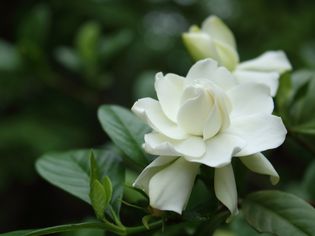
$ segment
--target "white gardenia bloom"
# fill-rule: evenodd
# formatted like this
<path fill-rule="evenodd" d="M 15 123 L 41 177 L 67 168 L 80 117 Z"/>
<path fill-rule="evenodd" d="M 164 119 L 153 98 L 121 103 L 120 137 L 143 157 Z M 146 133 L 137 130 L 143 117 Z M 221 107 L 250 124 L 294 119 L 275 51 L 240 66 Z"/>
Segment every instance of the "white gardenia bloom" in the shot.
<path fill-rule="evenodd" d="M 142 119 L 154 130 L 150 133 L 145 135 L 144 149 L 149 153 L 158 156 L 140 175 L 133 185 L 142 189 L 150 196 L 150 205 L 155 208 L 163 210 L 169 210 L 181 213 L 185 207 L 192 189 L 195 177 L 198 173 L 200 163 L 215 168 L 215 181 L 214 185 L 217 198 L 228 207 L 232 214 L 237 213 L 237 195 L 233 171 L 231 165 L 232 156 L 241 157 L 242 162 L 250 169 L 256 172 L 273 176 L 272 181 L 276 184 L 278 175 L 269 162 L 260 152 L 277 147 L 283 143 L 286 134 L 286 130 L 280 117 L 272 115 L 274 106 L 270 91 L 267 86 L 256 83 L 240 83 L 225 67 L 219 67 L 216 61 L 209 59 L 205 59 L 194 64 L 185 78 L 174 74 L 165 74 L 160 73 L 156 74 L 155 88 L 158 99 L 146 98 L 140 99 L 133 105 L 132 110 L 136 115 Z"/>
<path fill-rule="evenodd" d="M 279 80 L 280 75 L 292 68 L 284 52 L 280 51 L 269 51 L 254 59 L 240 63 L 234 36 L 230 29 L 216 16 L 210 16 L 202 23 L 201 30 L 196 26 L 192 26 L 188 32 L 183 34 L 183 40 L 190 54 L 197 60 L 208 58 L 211 58 L 217 61 L 220 65 L 224 66 L 234 73 L 237 79 L 241 83 L 250 81 L 265 84 L 270 88 L 272 96 L 275 96 L 278 88 Z"/>

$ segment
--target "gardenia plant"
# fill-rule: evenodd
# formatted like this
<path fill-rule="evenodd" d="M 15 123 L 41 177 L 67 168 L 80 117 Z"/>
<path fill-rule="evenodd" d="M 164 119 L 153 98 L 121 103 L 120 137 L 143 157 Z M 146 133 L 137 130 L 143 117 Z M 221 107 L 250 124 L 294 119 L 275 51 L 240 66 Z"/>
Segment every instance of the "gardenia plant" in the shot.
<path fill-rule="evenodd" d="M 274 110 L 273 96 L 277 93 L 280 74 L 292 68 L 283 51 L 268 51 L 256 59 L 240 63 L 233 34 L 218 17 L 212 16 L 205 20 L 200 29 L 194 25 L 183 37 L 186 46 L 197 61 L 189 70 L 186 76 L 157 73 L 155 81 L 156 99 L 147 97 L 138 100 L 132 107 L 133 113 L 128 109 L 115 105 L 102 105 L 98 111 L 98 117 L 102 127 L 112 141 L 94 150 L 87 149 L 45 154 L 35 163 L 38 173 L 49 182 L 87 203 L 93 208 L 96 216 L 81 222 L 55 226 L 39 229 L 21 230 L 0 235 L 7 236 L 38 236 L 71 231 L 90 230 L 78 234 L 105 235 L 113 233 L 117 235 L 169 235 L 168 229 L 171 224 L 171 235 L 214 235 L 224 221 L 237 214 L 239 205 L 242 213 L 233 223 L 225 228 L 229 230 L 226 234 L 233 234 L 232 229 L 239 226 L 245 228 L 236 233 L 242 235 L 253 235 L 243 219 L 257 231 L 282 236 L 292 235 L 296 236 L 315 235 L 315 210 L 309 203 L 291 194 L 275 190 L 265 190 L 247 194 L 247 190 L 241 192 L 242 198 L 238 203 L 236 184 L 231 160 L 239 159 L 250 171 L 270 176 L 272 185 L 279 181 L 279 175 L 262 152 L 277 147 L 283 143 L 287 132 L 281 118 L 272 114 Z M 276 97 L 277 113 L 283 115 L 291 135 L 290 141 L 302 144 L 298 150 L 314 153 L 314 147 L 300 138 L 300 134 L 314 135 L 314 116 L 311 108 L 314 100 L 315 82 L 312 76 L 299 82 L 299 77 L 295 75 L 291 81 L 288 75 L 280 82 L 281 90 Z M 302 187 L 298 189 L 299 194 L 314 194 L 313 188 L 315 164 L 307 172 Z M 198 196 L 190 198 L 194 185 Z M 301 118 L 305 123 L 295 123 Z M 213 197 L 213 191 L 218 200 Z"/>
<path fill-rule="evenodd" d="M 140 99 L 132 106 L 132 111 L 152 128 L 152 132 L 145 135 L 144 149 L 149 153 L 158 156 L 150 165 L 146 167 L 136 180 L 134 186 L 143 189 L 148 195 L 150 199 L 150 205 L 154 208 L 182 213 L 188 201 L 200 164 L 215 168 L 214 183 L 214 188 L 216 196 L 233 214 L 237 213 L 237 194 L 233 171 L 231 164 L 232 157 L 239 157 L 248 168 L 259 173 L 271 175 L 273 183 L 277 183 L 279 176 L 270 163 L 260 152 L 280 146 L 286 137 L 286 130 L 280 117 L 271 115 L 274 107 L 269 88 L 265 85 L 253 82 L 241 83 L 225 67 L 219 67 L 217 62 L 211 59 L 205 59 L 198 62 L 192 66 L 186 77 L 173 74 L 164 75 L 160 73 L 156 74 L 155 87 L 158 100 L 147 98 Z"/>
<path fill-rule="evenodd" d="M 191 55 L 197 60 L 208 58 L 211 58 L 215 60 L 221 65 L 232 71 L 236 78 L 240 83 L 253 82 L 261 83 L 267 85 L 271 90 L 271 95 L 275 97 L 279 84 L 279 78 L 281 74 L 291 69 L 291 65 L 283 51 L 270 51 L 266 52 L 254 59 L 240 63 L 234 36 L 230 29 L 216 16 L 209 16 L 202 24 L 201 29 L 196 25 L 191 26 L 189 32 L 183 34 L 183 41 Z"/>

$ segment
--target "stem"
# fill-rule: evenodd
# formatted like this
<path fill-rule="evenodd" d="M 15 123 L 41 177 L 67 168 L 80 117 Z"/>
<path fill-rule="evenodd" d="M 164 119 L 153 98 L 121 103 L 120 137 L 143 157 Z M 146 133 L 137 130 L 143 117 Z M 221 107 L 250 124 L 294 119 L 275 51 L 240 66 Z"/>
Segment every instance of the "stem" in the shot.
<path fill-rule="evenodd" d="M 111 205 L 109 205 L 109 209 L 113 218 L 114 222 L 120 227 L 124 227 L 124 226 L 117 215 L 113 209 Z"/>
<path fill-rule="evenodd" d="M 37 236 L 51 234 L 61 232 L 72 231 L 81 229 L 92 228 L 96 228 L 105 230 L 109 230 L 119 235 L 123 235 L 127 234 L 125 229 L 112 224 L 108 222 L 101 223 L 95 222 L 87 222 L 85 223 L 71 224 L 56 226 L 35 230 L 29 233 L 25 234 L 25 236 Z"/>
<path fill-rule="evenodd" d="M 126 233 L 127 235 L 139 233 L 144 231 L 148 231 L 148 229 L 143 225 L 139 226 L 131 227 L 126 227 Z M 157 228 L 162 225 L 163 221 L 161 220 L 154 222 L 150 224 L 149 225 L 149 230 L 152 230 Z"/>
<path fill-rule="evenodd" d="M 110 231 L 119 235 L 128 235 L 138 233 L 145 231 L 149 231 L 143 225 L 132 227 L 117 226 L 109 222 L 105 221 L 106 222 L 90 222 L 74 224 L 70 224 L 50 227 L 42 229 L 35 230 L 25 234 L 25 236 L 36 236 L 52 234 L 62 232 L 73 231 L 77 230 L 90 228 L 106 230 Z M 162 225 L 162 220 L 158 221 L 149 224 L 150 231 L 151 230 L 155 229 Z"/>
<path fill-rule="evenodd" d="M 148 213 L 148 210 L 147 209 L 136 205 L 123 200 L 122 199 L 122 203 L 126 205 L 127 206 L 140 210 L 143 212 Z"/>

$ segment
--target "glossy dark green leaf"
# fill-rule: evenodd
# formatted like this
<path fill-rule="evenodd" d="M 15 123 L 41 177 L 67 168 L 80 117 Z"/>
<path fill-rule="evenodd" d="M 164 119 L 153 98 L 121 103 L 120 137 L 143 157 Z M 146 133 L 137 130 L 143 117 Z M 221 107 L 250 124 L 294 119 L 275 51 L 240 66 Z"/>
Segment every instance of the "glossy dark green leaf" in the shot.
<path fill-rule="evenodd" d="M 244 218 L 242 211 L 239 212 L 241 213 L 234 217 L 233 218 L 232 222 L 229 225 L 229 227 L 235 236 L 269 236 L 273 234 L 265 233 L 260 233 L 255 230 L 248 224 Z"/>
<path fill-rule="evenodd" d="M 57 61 L 61 64 L 66 68 L 75 72 L 80 72 L 81 66 L 81 61 L 77 54 L 73 49 L 65 47 L 61 47 L 56 49 L 54 55 Z"/>
<path fill-rule="evenodd" d="M 18 34 L 23 51 L 26 49 L 31 56 L 36 56 L 40 47 L 44 45 L 48 37 L 49 32 L 51 24 L 51 13 L 50 8 L 44 4 L 40 4 L 33 7 L 28 13 L 18 29 Z"/>
<path fill-rule="evenodd" d="M 45 154 L 37 161 L 36 166 L 37 170 L 42 177 L 54 185 L 66 191 L 88 203 L 91 203 L 89 196 L 90 188 L 90 171 L 89 150 L 79 150 L 60 153 Z M 124 175 L 125 175 L 123 167 L 121 164 L 121 159 L 115 151 L 111 150 L 94 150 L 95 158 L 99 172 L 100 178 L 102 179 L 106 176 L 110 177 L 113 187 L 113 193 L 112 195 L 111 204 L 116 212 L 118 212 L 120 207 L 123 191 Z"/>
<path fill-rule="evenodd" d="M 95 159 L 95 155 L 93 151 L 91 151 L 89 155 L 90 169 L 90 185 L 92 185 L 94 180 L 99 180 L 99 172 L 97 164 Z"/>
<path fill-rule="evenodd" d="M 52 235 L 57 233 L 73 231 L 91 229 L 99 229 L 104 230 L 108 228 L 107 226 L 102 223 L 98 222 L 86 222 L 82 223 L 70 224 L 54 226 L 40 229 L 28 230 L 24 230 L 9 232 L 1 234 L 0 235 L 3 236 L 33 236 L 48 235 Z M 120 229 L 118 229 L 119 231 L 120 233 Z"/>
<path fill-rule="evenodd" d="M 104 105 L 99 108 L 98 113 L 98 117 L 100 121 L 103 128 L 112 140 L 121 151 L 125 153 L 128 159 L 135 163 L 140 167 L 144 167 L 148 162 L 141 146 L 144 141 L 144 134 L 149 132 L 150 129 L 138 118 L 128 110 L 122 107 L 117 106 L 113 105 Z"/>
<path fill-rule="evenodd" d="M 11 71 L 19 69 L 19 67 L 21 64 L 21 59 L 20 55 L 16 49 L 14 45 L 12 45 L 6 41 L 0 40 L 0 71 Z"/>
<path fill-rule="evenodd" d="M 301 134 L 311 135 L 315 135 L 315 119 L 313 120 L 312 120 L 306 123 L 299 125 L 296 126 L 292 128 L 293 131 Z"/>
<path fill-rule="evenodd" d="M 278 108 L 282 115 L 284 115 L 286 114 L 286 110 L 288 106 L 289 102 L 291 96 L 293 91 L 292 92 L 291 75 L 290 73 L 286 73 L 280 77 L 279 86 L 276 97 L 276 101 Z"/>
<path fill-rule="evenodd" d="M 105 191 L 107 198 L 106 197 L 107 201 L 106 205 L 108 205 L 111 199 L 113 192 L 112 184 L 110 178 L 107 176 L 105 176 L 102 182 L 102 185 Z"/>
<path fill-rule="evenodd" d="M 28 235 L 26 234 L 32 232 L 32 230 L 19 230 L 17 231 L 9 232 L 0 234 L 2 236 L 23 236 Z"/>
<path fill-rule="evenodd" d="M 108 36 L 105 37 L 107 38 L 102 38 L 100 42 L 100 46 L 99 50 L 100 56 L 103 60 L 108 61 L 114 56 L 116 55 L 129 45 L 131 41 L 133 38 L 132 32 L 129 30 L 123 30 L 115 34 Z"/>
<path fill-rule="evenodd" d="M 315 110 L 314 91 L 315 93 L 315 74 L 313 71 L 305 70 L 300 70 L 292 74 L 292 84 L 293 92 L 291 99 L 291 103 L 289 107 L 290 111 L 291 119 L 295 125 L 300 125 L 309 122 L 313 117 Z"/>
<path fill-rule="evenodd" d="M 298 236 L 315 235 L 315 209 L 305 201 L 299 198 L 294 195 L 278 191 L 260 191 L 249 195 L 242 203 L 242 209 L 247 222 L 253 227 L 260 232 L 266 232 L 281 236 Z"/>
<path fill-rule="evenodd" d="M 308 167 L 304 176 L 303 182 L 302 184 L 305 190 L 311 198 L 313 200 L 315 200 L 315 190 L 314 186 L 315 180 L 315 161 L 313 161 Z"/>
<path fill-rule="evenodd" d="M 98 49 L 101 32 L 101 28 L 99 24 L 96 22 L 91 21 L 84 24 L 80 29 L 78 33 L 76 41 L 77 47 L 77 51 L 81 58 L 87 65 L 88 66 L 94 66 L 98 59 Z"/>
<path fill-rule="evenodd" d="M 98 219 L 102 220 L 104 218 L 105 210 L 108 204 L 109 200 L 109 196 L 107 196 L 106 192 L 102 184 L 96 179 L 94 179 L 93 181 L 92 179 L 90 194 L 89 194 L 92 206 Z"/>

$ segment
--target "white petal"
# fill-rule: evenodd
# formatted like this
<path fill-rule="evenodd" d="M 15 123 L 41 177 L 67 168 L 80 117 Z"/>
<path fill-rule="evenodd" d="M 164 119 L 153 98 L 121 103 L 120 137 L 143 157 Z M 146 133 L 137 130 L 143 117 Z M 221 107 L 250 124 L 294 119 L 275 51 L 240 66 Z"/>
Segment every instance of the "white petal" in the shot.
<path fill-rule="evenodd" d="M 271 114 L 273 110 L 274 106 L 272 98 L 270 95 L 270 91 L 269 88 L 263 85 L 255 83 L 246 83 L 235 87 L 227 92 L 229 98 L 232 103 L 232 107 L 231 120 L 235 117 L 251 115 L 257 113 L 262 113 Z"/>
<path fill-rule="evenodd" d="M 217 134 L 220 129 L 221 129 L 222 125 L 222 116 L 217 104 L 215 104 L 212 108 L 209 114 L 210 114 L 206 121 L 206 122 L 203 128 L 203 137 L 205 140 L 210 138 Z"/>
<path fill-rule="evenodd" d="M 208 117 L 213 105 L 213 99 L 206 93 L 205 89 L 197 87 L 192 86 L 188 86 L 184 91 L 182 98 L 182 103 L 180 108 L 178 112 L 177 120 L 180 127 L 188 133 L 192 135 L 203 135 L 203 130 L 207 121 Z"/>
<path fill-rule="evenodd" d="M 269 87 L 270 88 L 270 92 L 273 97 L 276 93 L 279 85 L 279 78 L 280 74 L 277 72 L 270 72 L 252 71 L 248 71 L 238 69 L 234 71 L 234 75 L 239 83 L 244 83 L 253 82 L 265 85 Z"/>
<path fill-rule="evenodd" d="M 166 74 L 164 77 L 162 73 L 157 73 L 156 75 L 155 86 L 156 93 L 162 109 L 167 117 L 174 122 L 176 122 L 177 113 L 180 103 L 181 96 L 183 92 L 185 82 L 183 77 L 173 74 Z"/>
<path fill-rule="evenodd" d="M 213 59 L 218 61 L 220 59 L 215 45 L 214 42 L 210 36 L 205 33 L 201 32 L 188 32 L 190 33 L 185 33 L 182 35 L 183 41 L 186 47 L 192 56 L 196 61 L 207 58 L 213 58 Z"/>
<path fill-rule="evenodd" d="M 237 192 L 234 175 L 233 169 L 231 165 L 232 164 L 230 164 L 220 168 L 215 168 L 214 181 L 215 196 L 229 209 L 232 215 L 234 215 L 238 213 L 237 202 Z"/>
<path fill-rule="evenodd" d="M 142 98 L 144 99 L 140 99 L 133 105 L 132 110 L 137 116 L 141 118 L 146 122 L 156 131 L 160 132 L 165 135 L 171 138 L 178 139 L 183 139 L 187 137 L 187 134 L 179 127 L 173 122 L 167 118 L 163 112 L 159 103 L 159 102 L 151 98 Z"/>
<path fill-rule="evenodd" d="M 279 182 L 279 176 L 278 174 L 272 165 L 265 156 L 261 153 L 257 153 L 250 156 L 239 157 L 240 159 L 247 168 L 254 172 L 261 174 L 270 175 L 270 179 L 272 184 L 275 185 Z"/>
<path fill-rule="evenodd" d="M 161 156 L 160 156 L 150 163 L 141 173 L 137 178 L 133 184 L 134 187 L 141 189 L 148 194 L 149 192 L 149 182 L 153 175 L 154 175 L 159 171 L 178 158 L 179 157 Z"/>
<path fill-rule="evenodd" d="M 203 80 L 201 79 L 209 80 L 213 82 L 224 90 L 226 90 L 236 85 L 236 80 L 233 76 L 226 68 L 222 67 L 218 67 L 218 63 L 215 61 L 211 59 L 205 59 L 195 63 L 190 69 L 187 75 L 187 79 L 192 81 L 197 80 Z"/>
<path fill-rule="evenodd" d="M 149 183 L 149 191 L 150 205 L 154 208 L 162 210 L 167 210 L 176 212 L 181 214 L 187 203 L 195 180 L 195 178 L 199 171 L 199 164 L 189 162 L 182 158 L 178 158 L 176 161 L 159 171 L 152 177 Z"/>
<path fill-rule="evenodd" d="M 237 52 L 236 49 L 226 44 L 219 42 L 216 41 L 215 43 L 218 54 L 220 58 L 220 65 L 221 65 L 232 71 L 236 68 L 239 63 L 239 57 Z"/>
<path fill-rule="evenodd" d="M 233 34 L 229 28 L 224 24 L 222 20 L 215 16 L 210 16 L 202 23 L 202 27 L 201 30 L 208 33 L 210 35 L 215 39 L 222 42 L 227 44 L 234 48 L 236 47 L 235 39 Z"/>
<path fill-rule="evenodd" d="M 275 72 L 282 73 L 284 72 L 292 69 L 292 67 L 288 59 L 283 51 L 268 51 L 256 58 L 239 64 L 238 69 L 256 71 Z"/>
<path fill-rule="evenodd" d="M 219 67 L 212 75 L 210 79 L 218 86 L 223 90 L 225 91 L 230 89 L 237 85 L 237 81 L 235 77 L 232 75 L 230 71 L 229 71 L 224 67 Z"/>
<path fill-rule="evenodd" d="M 217 61 L 210 59 L 206 59 L 196 62 L 190 69 L 186 77 L 187 79 L 191 80 L 206 79 L 210 79 L 216 71 L 218 67 L 218 65 Z"/>
<path fill-rule="evenodd" d="M 256 114 L 251 116 L 235 118 L 231 120 L 231 126 L 225 131 L 235 135 L 245 140 L 246 140 L 247 144 L 240 152 L 235 154 L 235 156 L 244 156 L 249 155 L 280 146 L 284 142 L 287 131 L 280 117 L 274 116 L 272 115 Z"/>
<path fill-rule="evenodd" d="M 205 141 L 201 137 L 191 136 L 183 140 L 176 140 L 168 138 L 167 137 L 155 132 L 153 132 L 145 135 L 145 142 L 144 147 L 147 152 L 154 155 L 178 156 L 196 157 L 197 158 L 202 156 L 205 152 L 206 148 Z"/>
<path fill-rule="evenodd" d="M 187 158 L 187 160 L 204 164 L 211 167 L 221 167 L 225 165 L 230 163 L 233 155 L 238 152 L 246 145 L 245 141 L 238 137 L 233 135 L 223 133 L 219 133 L 219 134 L 210 139 L 206 141 L 206 153 L 200 158 Z"/>

